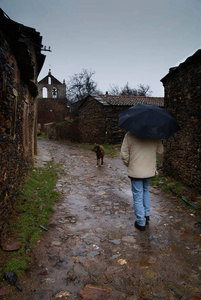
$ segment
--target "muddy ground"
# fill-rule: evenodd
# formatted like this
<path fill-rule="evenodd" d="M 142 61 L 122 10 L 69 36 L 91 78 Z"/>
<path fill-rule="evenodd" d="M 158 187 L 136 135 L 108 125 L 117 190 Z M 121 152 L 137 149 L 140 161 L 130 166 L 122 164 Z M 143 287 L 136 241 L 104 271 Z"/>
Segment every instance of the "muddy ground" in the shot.
<path fill-rule="evenodd" d="M 173 299 L 201 299 L 201 233 L 199 225 L 200 220 L 198 216 L 182 206 L 177 199 L 162 193 L 159 189 L 152 187 L 150 189 L 152 203 L 150 224 L 146 228 L 146 232 L 141 232 L 134 228 L 134 215 L 130 183 L 124 166 L 119 158 L 105 158 L 104 167 L 96 167 L 96 160 L 94 152 L 73 145 L 50 141 L 38 141 L 38 155 L 36 159 L 36 166 L 40 166 L 44 162 L 51 160 L 62 165 L 63 171 L 56 186 L 61 195 L 60 202 L 54 205 L 55 213 L 51 216 L 50 229 L 46 234 L 44 240 L 38 241 L 33 253 L 33 261 L 20 284 L 23 289 L 22 293 L 16 289 L 10 299 L 30 300 L 35 299 L 108 299 L 112 300 L 131 299 Z"/>

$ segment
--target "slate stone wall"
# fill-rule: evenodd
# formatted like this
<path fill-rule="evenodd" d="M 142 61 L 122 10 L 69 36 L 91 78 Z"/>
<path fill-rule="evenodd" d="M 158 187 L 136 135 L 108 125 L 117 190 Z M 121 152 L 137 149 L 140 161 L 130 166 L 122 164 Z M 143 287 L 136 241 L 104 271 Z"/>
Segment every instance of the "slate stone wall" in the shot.
<path fill-rule="evenodd" d="M 34 119 L 35 99 L 30 95 L 28 87 L 22 82 L 19 69 L 15 57 L 9 47 L 3 35 L 0 32 L 0 234 L 1 234 L 8 220 L 15 203 L 18 187 L 23 181 L 27 173 L 33 158 L 33 151 Z"/>
<path fill-rule="evenodd" d="M 56 139 L 59 140 L 68 140 L 72 142 L 79 142 L 81 141 L 80 137 L 80 133 L 79 128 L 78 118 L 74 118 L 76 119 L 66 121 L 61 123 L 57 123 L 55 127 L 56 133 Z"/>
<path fill-rule="evenodd" d="M 54 122 L 61 122 L 65 120 L 65 119 L 69 114 L 69 110 L 67 107 L 67 98 L 61 99 L 55 98 L 57 99 L 49 98 L 39 98 L 38 101 L 37 109 L 38 111 L 38 123 L 41 124 L 41 128 L 43 132 L 44 130 L 44 124 Z"/>
<path fill-rule="evenodd" d="M 171 137 L 165 144 L 166 150 L 164 156 L 164 171 L 169 175 L 180 181 L 185 185 L 201 193 L 201 53 L 199 52 L 167 75 L 162 81 L 165 88 L 165 108 L 170 110 L 176 117 L 181 128 L 181 131 L 175 134 L 176 141 Z"/>
<path fill-rule="evenodd" d="M 55 125 L 57 134 L 55 139 L 62 140 L 69 140 L 73 142 L 89 143 L 96 144 L 94 143 L 101 144 L 106 143 L 110 144 L 114 144 L 121 143 L 126 132 L 126 131 L 120 129 L 118 125 L 118 113 L 123 110 L 129 108 L 126 106 L 118 106 L 104 105 L 93 99 L 93 97 L 88 97 L 86 101 L 83 103 L 79 109 L 79 115 L 76 119 L 61 123 Z"/>
<path fill-rule="evenodd" d="M 118 113 L 129 107 L 119 106 L 104 105 L 95 100 L 91 97 L 88 97 L 86 101 L 82 104 L 79 110 L 79 118 L 80 140 L 82 142 L 95 143 L 99 144 L 103 143 L 114 144 L 121 143 L 124 137 L 125 131 L 120 129 L 118 125 Z"/>

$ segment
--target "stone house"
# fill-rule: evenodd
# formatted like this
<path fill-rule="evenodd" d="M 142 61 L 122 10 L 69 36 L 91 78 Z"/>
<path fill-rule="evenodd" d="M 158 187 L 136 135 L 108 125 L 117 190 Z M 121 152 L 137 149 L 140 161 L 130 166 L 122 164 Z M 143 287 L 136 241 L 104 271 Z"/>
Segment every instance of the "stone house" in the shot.
<path fill-rule="evenodd" d="M 37 124 L 36 120 L 37 108 L 37 78 L 46 57 L 41 53 L 42 43 L 42 38 L 36 30 L 13 21 L 0 8 L 0 167 L 0 235 L 3 230 L 7 222 L 9 216 L 14 206 L 18 187 L 24 179 L 28 172 L 30 166 L 37 151 Z"/>
<path fill-rule="evenodd" d="M 175 134 L 176 142 L 171 138 L 166 143 L 166 150 L 164 156 L 164 169 L 167 174 L 170 175 L 187 186 L 196 190 L 200 193 L 201 191 L 201 50 L 200 49 L 178 66 L 170 69 L 168 74 L 161 79 L 165 90 L 165 108 L 171 111 L 177 119 L 181 129 L 178 133 Z"/>
<path fill-rule="evenodd" d="M 105 143 L 114 144 L 122 142 L 125 131 L 119 128 L 118 123 L 118 113 L 123 110 L 133 106 L 138 103 L 150 105 L 150 104 L 154 104 L 158 106 L 163 107 L 164 103 L 164 98 L 160 97 L 129 96 L 121 96 L 111 95 L 105 94 L 107 95 L 88 95 L 82 103 L 79 109 L 79 122 L 80 140 L 81 142 L 98 143 Z"/>
<path fill-rule="evenodd" d="M 42 131 L 44 131 L 44 124 L 55 122 L 61 122 L 65 120 L 65 119 L 69 119 L 69 109 L 67 106 L 66 89 L 66 85 L 64 80 L 63 83 L 62 83 L 51 74 L 51 70 L 50 69 L 48 75 L 38 82 L 38 92 L 39 90 L 38 99 L 38 122 L 41 126 Z"/>

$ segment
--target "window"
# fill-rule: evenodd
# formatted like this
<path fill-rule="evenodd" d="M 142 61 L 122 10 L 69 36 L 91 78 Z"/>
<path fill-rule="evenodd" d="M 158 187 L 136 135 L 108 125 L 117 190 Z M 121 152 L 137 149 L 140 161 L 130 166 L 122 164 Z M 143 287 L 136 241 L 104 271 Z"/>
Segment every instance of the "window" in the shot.
<path fill-rule="evenodd" d="M 53 87 L 52 92 L 52 98 L 57 98 L 57 88 Z"/>
<path fill-rule="evenodd" d="M 47 98 L 47 93 L 48 95 L 47 90 L 47 89 L 48 88 L 44 87 L 42 89 L 42 98 Z"/>

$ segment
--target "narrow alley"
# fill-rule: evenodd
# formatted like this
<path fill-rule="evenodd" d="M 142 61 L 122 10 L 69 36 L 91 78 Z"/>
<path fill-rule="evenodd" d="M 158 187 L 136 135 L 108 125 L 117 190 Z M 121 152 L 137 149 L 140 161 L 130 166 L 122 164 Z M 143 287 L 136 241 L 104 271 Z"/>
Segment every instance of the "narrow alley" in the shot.
<path fill-rule="evenodd" d="M 201 234 L 198 217 L 185 208 L 174 198 L 164 194 L 158 189 L 151 186 L 151 210 L 150 223 L 144 232 L 138 231 L 134 226 L 134 215 L 131 191 L 126 169 L 119 158 L 105 158 L 103 167 L 96 167 L 96 158 L 94 152 L 73 145 L 51 141 L 38 141 L 38 155 L 36 159 L 36 166 L 40 166 L 42 162 L 52 160 L 62 166 L 63 171 L 57 182 L 57 188 L 61 195 L 61 199 L 54 207 L 55 212 L 52 216 L 49 229 L 44 239 L 38 242 L 34 250 L 34 260 L 23 279 L 20 283 L 23 291 L 16 290 L 11 298 L 24 300 L 41 299 L 86 299 L 135 300 L 144 299 L 190 300 L 201 299 Z"/>

